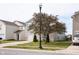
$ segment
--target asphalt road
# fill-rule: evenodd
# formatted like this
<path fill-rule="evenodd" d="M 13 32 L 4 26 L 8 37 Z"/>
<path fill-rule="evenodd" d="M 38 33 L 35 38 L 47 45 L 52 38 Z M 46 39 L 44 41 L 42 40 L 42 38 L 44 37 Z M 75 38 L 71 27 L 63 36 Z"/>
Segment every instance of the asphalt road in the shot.
<path fill-rule="evenodd" d="M 0 48 L 0 55 L 68 55 L 64 53 L 61 53 L 52 52 L 40 51 L 35 51 L 27 50 L 23 50 L 19 49 L 21 50 L 16 49 L 12 49 Z"/>

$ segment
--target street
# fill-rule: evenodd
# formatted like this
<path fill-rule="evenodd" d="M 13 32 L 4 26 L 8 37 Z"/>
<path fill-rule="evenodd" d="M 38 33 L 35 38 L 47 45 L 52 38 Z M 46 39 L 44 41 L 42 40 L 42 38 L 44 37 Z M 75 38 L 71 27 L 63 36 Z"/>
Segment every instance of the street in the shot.
<path fill-rule="evenodd" d="M 25 49 L 21 49 L 9 48 L 0 48 L 0 55 L 79 55 L 79 50 L 75 51 L 76 50 L 66 50 L 68 49 L 63 50 L 51 51 L 41 50 L 37 50 Z"/>
<path fill-rule="evenodd" d="M 0 55 L 67 55 L 65 53 L 61 53 L 51 52 L 37 51 L 25 50 L 21 49 L 17 50 L 19 49 L 10 49 L 4 48 L 0 48 Z"/>

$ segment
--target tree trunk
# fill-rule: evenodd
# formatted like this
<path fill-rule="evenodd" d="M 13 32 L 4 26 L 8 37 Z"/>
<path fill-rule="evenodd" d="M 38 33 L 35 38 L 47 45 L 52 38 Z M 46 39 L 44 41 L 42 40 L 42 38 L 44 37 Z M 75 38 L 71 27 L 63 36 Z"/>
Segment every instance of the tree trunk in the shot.
<path fill-rule="evenodd" d="M 47 34 L 46 39 L 46 43 L 50 42 L 49 34 Z"/>

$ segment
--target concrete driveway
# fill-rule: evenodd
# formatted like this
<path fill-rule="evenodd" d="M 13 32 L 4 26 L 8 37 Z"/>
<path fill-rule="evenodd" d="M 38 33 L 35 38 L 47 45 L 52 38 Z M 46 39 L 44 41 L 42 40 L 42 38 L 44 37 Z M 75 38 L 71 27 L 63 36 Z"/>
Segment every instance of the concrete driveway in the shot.
<path fill-rule="evenodd" d="M 0 44 L 0 48 L 4 47 L 5 46 L 13 46 L 19 44 L 28 43 L 32 41 L 16 41 L 18 42 L 13 42 Z"/>

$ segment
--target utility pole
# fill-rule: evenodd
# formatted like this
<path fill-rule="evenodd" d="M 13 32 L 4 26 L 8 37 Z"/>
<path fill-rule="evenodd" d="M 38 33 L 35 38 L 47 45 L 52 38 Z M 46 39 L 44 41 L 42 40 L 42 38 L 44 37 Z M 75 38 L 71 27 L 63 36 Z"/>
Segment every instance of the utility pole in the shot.
<path fill-rule="evenodd" d="M 41 14 L 42 4 L 39 5 L 40 17 L 40 39 L 39 44 L 39 48 L 42 49 L 41 38 L 41 25 L 42 23 L 41 18 Z"/>

